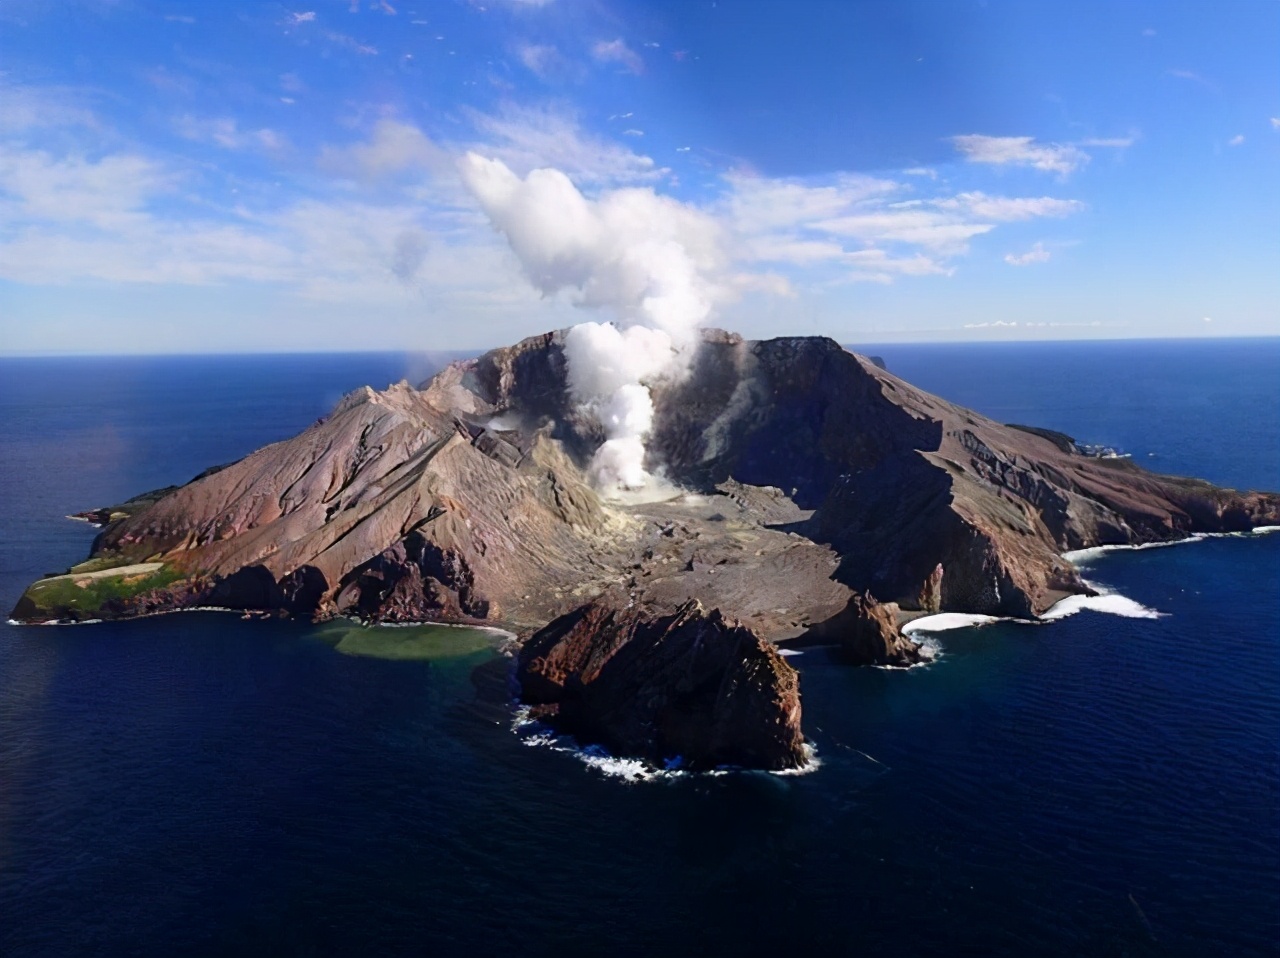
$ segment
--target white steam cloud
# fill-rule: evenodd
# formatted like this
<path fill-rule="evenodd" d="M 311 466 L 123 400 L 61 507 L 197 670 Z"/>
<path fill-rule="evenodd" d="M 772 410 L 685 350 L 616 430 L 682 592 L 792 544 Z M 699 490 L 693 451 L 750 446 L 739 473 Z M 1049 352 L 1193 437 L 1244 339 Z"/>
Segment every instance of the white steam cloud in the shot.
<path fill-rule="evenodd" d="M 469 153 L 459 161 L 462 178 L 496 229 L 505 235 L 530 281 L 546 295 L 573 289 L 575 306 L 609 311 L 618 325 L 587 322 L 571 328 L 564 345 L 573 397 L 596 412 L 607 438 L 593 458 L 592 471 L 597 487 L 608 494 L 640 489 L 652 482 L 645 468 L 645 440 L 652 426 L 653 406 L 648 386 L 657 379 L 679 375 L 687 366 L 698 327 L 708 318 L 720 292 L 711 278 L 722 266 L 716 224 L 707 216 L 648 188 L 619 189 L 590 200 L 563 173 L 553 169 L 535 169 L 522 179 L 500 161 Z"/>

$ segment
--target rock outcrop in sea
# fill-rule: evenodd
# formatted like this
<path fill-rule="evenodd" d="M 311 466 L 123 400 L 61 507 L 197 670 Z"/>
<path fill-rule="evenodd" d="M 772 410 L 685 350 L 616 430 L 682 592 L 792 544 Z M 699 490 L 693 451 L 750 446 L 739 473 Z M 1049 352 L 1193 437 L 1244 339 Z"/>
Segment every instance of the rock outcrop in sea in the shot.
<path fill-rule="evenodd" d="M 795 640 L 833 644 L 854 664 L 910 665 L 920 650 L 897 629 L 903 614 L 946 611 L 1033 618 L 1067 595 L 1092 593 L 1062 552 L 1105 544 L 1138 544 L 1280 523 L 1280 496 L 1145 472 L 1127 459 L 1092 458 L 1052 431 L 1001 424 L 916 389 L 871 361 L 817 336 L 751 341 L 707 330 L 687 377 L 651 385 L 655 412 L 648 457 L 674 487 L 664 500 L 629 504 L 601 500 L 584 470 L 605 436 L 599 422 L 569 395 L 562 333 L 547 334 L 452 365 L 424 385 L 356 390 L 305 432 L 175 487 L 82 515 L 106 523 L 86 562 L 30 586 L 12 615 L 27 622 L 116 618 L 209 604 L 317 618 L 350 615 L 377 622 L 434 621 L 501 625 L 526 637 L 518 681 L 549 722 L 625 752 L 655 760 L 674 750 L 693 766 L 727 762 L 777 768 L 798 762 L 799 702 L 795 676 L 771 644 Z"/>

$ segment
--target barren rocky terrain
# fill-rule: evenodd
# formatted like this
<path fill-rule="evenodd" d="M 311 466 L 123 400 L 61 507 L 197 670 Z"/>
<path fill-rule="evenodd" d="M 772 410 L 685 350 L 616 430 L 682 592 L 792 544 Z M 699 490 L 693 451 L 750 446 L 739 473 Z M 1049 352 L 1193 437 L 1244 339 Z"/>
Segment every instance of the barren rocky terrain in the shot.
<path fill-rule="evenodd" d="M 839 645 L 852 663 L 911 664 L 919 650 L 897 630 L 902 615 L 940 610 L 1033 618 L 1065 595 L 1090 592 L 1062 552 L 1087 546 L 1173 540 L 1194 532 L 1236 531 L 1280 522 L 1280 496 L 1148 473 L 1126 460 L 1085 456 L 1071 438 L 1044 430 L 998 423 L 921 391 L 827 338 L 785 338 L 755 342 L 707 330 L 686 376 L 652 385 L 656 419 L 648 441 L 650 464 L 672 488 L 653 502 L 606 501 L 591 487 L 584 469 L 603 438 L 600 424 L 568 394 L 562 333 L 546 334 L 447 368 L 428 383 L 353 391 L 324 419 L 298 435 L 176 487 L 84 514 L 106 526 L 72 577 L 33 583 L 12 614 L 23 622 L 119 617 L 211 605 L 320 618 L 351 614 L 371 622 L 435 621 L 500 625 L 527 639 L 517 676 L 551 722 L 563 711 L 578 731 L 596 729 L 615 748 L 651 757 L 669 746 L 635 731 L 662 713 L 679 741 L 707 743 L 702 760 L 726 753 L 773 768 L 796 764 L 799 726 L 794 673 L 773 648 L 777 641 Z M 706 732 L 771 713 L 774 747 L 763 749 Z M 648 715 L 646 722 L 600 722 L 603 699 L 632 717 Z M 677 660 L 701 677 L 688 688 L 671 684 Z M 751 682 L 730 681 L 752 661 Z M 606 664 L 620 654 L 629 678 Z"/>

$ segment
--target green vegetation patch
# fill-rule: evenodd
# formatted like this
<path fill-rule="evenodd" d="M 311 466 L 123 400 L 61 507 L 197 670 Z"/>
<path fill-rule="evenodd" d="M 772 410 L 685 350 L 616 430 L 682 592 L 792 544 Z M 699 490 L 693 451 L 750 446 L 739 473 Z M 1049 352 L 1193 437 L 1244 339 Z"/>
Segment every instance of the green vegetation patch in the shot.
<path fill-rule="evenodd" d="M 493 650 L 500 638 L 496 633 L 454 626 L 428 625 L 387 627 L 369 626 L 345 620 L 335 620 L 317 627 L 317 636 L 344 654 L 395 660 L 439 660 L 463 657 Z"/>
<path fill-rule="evenodd" d="M 135 558 L 119 554 L 103 554 L 73 566 L 68 570 L 68 574 L 82 574 L 120 568 L 139 564 Z"/>
<path fill-rule="evenodd" d="M 26 596 L 39 609 L 49 612 L 65 611 L 86 614 L 97 613 L 108 601 L 130 598 L 152 590 L 170 585 L 184 578 L 183 573 L 160 563 L 146 563 L 102 570 L 85 570 L 38 581 L 28 588 Z"/>

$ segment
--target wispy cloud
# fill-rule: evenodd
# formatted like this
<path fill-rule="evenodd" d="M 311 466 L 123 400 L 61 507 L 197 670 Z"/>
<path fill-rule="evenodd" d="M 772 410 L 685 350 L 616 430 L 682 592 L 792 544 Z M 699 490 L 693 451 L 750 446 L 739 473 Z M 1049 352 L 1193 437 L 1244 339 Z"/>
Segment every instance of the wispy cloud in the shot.
<path fill-rule="evenodd" d="M 1271 127 L 1276 130 L 1280 130 L 1280 117 L 1271 117 L 1270 120 Z"/>
<path fill-rule="evenodd" d="M 1137 140 L 1137 134 L 1131 134 L 1130 136 L 1124 137 L 1098 138 L 1087 138 L 1080 141 L 1078 145 L 1091 148 L 1103 148 L 1126 149 L 1132 146 Z"/>
<path fill-rule="evenodd" d="M 195 142 L 212 144 L 230 150 L 240 150 L 255 148 L 276 152 L 287 149 L 287 140 L 278 132 L 268 128 L 249 130 L 242 129 L 236 119 L 228 117 L 206 118 L 184 115 L 174 121 L 175 132 L 185 139 Z"/>
<path fill-rule="evenodd" d="M 1058 144 L 1040 144 L 1031 136 L 1002 137 L 970 134 L 951 137 L 951 141 L 968 162 L 1001 166 L 1015 166 L 1032 168 L 1065 176 L 1087 163 L 1090 156 L 1075 146 Z"/>
<path fill-rule="evenodd" d="M 516 47 L 516 56 L 529 71 L 544 81 L 579 78 L 582 68 L 572 63 L 556 46 L 549 44 L 540 44 L 524 43 Z"/>
<path fill-rule="evenodd" d="M 1238 134 L 1228 140 L 1228 145 L 1234 147 L 1240 146 L 1245 142 L 1245 138 L 1243 134 Z"/>
<path fill-rule="evenodd" d="M 1179 79 L 1190 81 L 1204 86 L 1214 91 L 1218 91 L 1218 85 L 1213 81 L 1194 71 L 1183 69 L 1169 69 L 1166 75 Z"/>
<path fill-rule="evenodd" d="M 1000 222 L 1020 221 L 1048 217 L 1063 217 L 1079 212 L 1084 208 L 1084 204 L 1077 200 L 1048 197 L 1018 198 L 991 196 L 981 192 L 963 192 L 954 197 L 937 201 L 935 205 L 943 209 L 963 211 L 975 217 Z"/>
<path fill-rule="evenodd" d="M 586 194 L 623 205 L 644 194 L 682 221 L 704 224 L 708 246 L 723 256 L 723 281 L 735 296 L 749 290 L 786 296 L 797 288 L 820 289 L 853 282 L 887 283 L 952 274 L 973 241 L 1009 223 L 1070 216 L 1084 207 L 1077 200 L 1047 196 L 1020 197 L 942 190 L 926 171 L 885 178 L 846 172 L 818 179 L 775 178 L 731 171 L 713 180 L 719 191 L 698 203 L 679 200 L 659 189 L 669 172 L 636 149 L 638 128 L 606 136 L 591 133 L 564 107 L 506 104 L 491 112 L 463 111 L 470 132 L 441 141 L 406 119 L 372 111 L 360 122 L 362 137 L 319 148 L 305 194 L 282 192 L 268 179 L 235 182 L 238 191 L 203 191 L 213 180 L 208 163 L 101 146 L 110 139 L 74 124 L 84 117 L 69 109 L 60 114 L 66 130 L 80 129 L 79 141 L 99 144 L 95 159 L 70 146 L 40 150 L 11 144 L 0 151 L 0 218 L 13 225 L 0 241 L 0 277 L 31 283 L 273 284 L 289 295 L 332 303 L 396 303 L 429 289 L 435 301 L 531 305 L 536 299 L 461 188 L 454 160 L 470 148 L 502 160 L 522 175 L 540 167 L 562 170 Z M 175 121 L 180 135 L 229 150 L 270 150 L 282 145 L 238 118 L 185 115 Z M 39 99 L 0 98 L 0 118 L 31 125 L 42 117 Z M 285 89 L 302 88 L 299 79 L 281 77 Z"/>
<path fill-rule="evenodd" d="M 615 63 L 621 66 L 627 71 L 637 75 L 644 72 L 644 62 L 641 56 L 627 45 L 625 41 L 619 38 L 609 41 L 599 41 L 593 45 L 591 52 L 593 57 L 597 62 L 605 64 Z"/>
<path fill-rule="evenodd" d="M 1071 215 L 1084 207 L 1077 201 L 1044 197 L 1024 198 L 992 196 L 978 192 L 917 198 L 911 185 L 892 180 L 847 174 L 821 185 L 736 174 L 726 176 L 727 194 L 721 202 L 723 220 L 738 239 L 745 259 L 817 271 L 836 281 L 891 282 L 897 276 L 948 275 L 954 268 L 950 262 L 967 252 L 971 240 L 996 230 L 1001 223 Z"/>
<path fill-rule="evenodd" d="M 377 48 L 338 31 L 326 30 L 323 34 L 324 38 L 334 45 L 342 48 L 351 50 L 361 55 L 370 56 L 377 56 L 379 52 Z"/>
<path fill-rule="evenodd" d="M 1014 266 L 1026 266 L 1046 262 L 1051 258 L 1051 252 L 1044 247 L 1043 242 L 1036 242 L 1030 249 L 1020 254 L 1011 253 L 1004 255 L 1004 262 Z"/>
<path fill-rule="evenodd" d="M 377 122 L 368 140 L 340 147 L 328 146 L 323 147 L 318 161 L 321 168 L 339 175 L 368 180 L 378 180 L 405 174 L 420 177 L 447 167 L 449 163 L 447 154 L 414 125 L 391 119 L 382 119 Z"/>
<path fill-rule="evenodd" d="M 541 78 L 545 78 L 549 75 L 551 66 L 560 58 L 559 52 L 554 45 L 534 44 L 522 44 L 516 49 L 517 57 L 526 68 Z"/>
<path fill-rule="evenodd" d="M 618 142 L 591 134 L 582 129 L 575 115 L 561 109 L 546 107 L 528 107 L 506 104 L 493 114 L 472 111 L 467 114 L 483 141 L 472 145 L 489 155 L 499 158 L 521 175 L 536 167 L 553 167 L 564 172 L 578 184 L 625 184 L 651 181 L 666 174 L 650 157 L 639 154 Z"/>
<path fill-rule="evenodd" d="M 56 88 L 36 88 L 5 82 L 4 75 L 0 72 L 0 132 L 19 133 L 44 128 L 72 128 L 79 127 L 92 130 L 101 130 L 101 124 L 91 109 L 84 105 L 83 99 L 74 95 L 72 91 Z"/>

